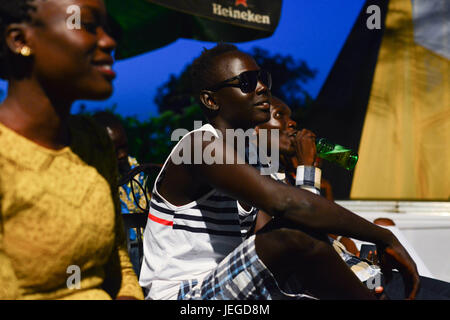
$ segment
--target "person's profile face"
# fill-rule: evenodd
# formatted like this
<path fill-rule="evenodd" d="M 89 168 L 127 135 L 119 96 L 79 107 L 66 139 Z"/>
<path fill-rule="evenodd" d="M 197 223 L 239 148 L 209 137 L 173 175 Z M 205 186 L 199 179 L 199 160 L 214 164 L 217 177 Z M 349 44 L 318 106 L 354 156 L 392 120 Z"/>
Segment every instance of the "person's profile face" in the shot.
<path fill-rule="evenodd" d="M 271 142 L 270 133 L 272 129 L 279 129 L 279 148 L 280 154 L 290 156 L 295 153 L 294 138 L 297 131 L 297 125 L 295 121 L 291 119 L 291 111 L 289 107 L 282 101 L 274 97 L 273 96 L 272 101 L 270 108 L 270 120 L 263 124 L 257 126 L 257 129 L 264 129 L 268 130 L 268 145 L 270 148 Z"/>
<path fill-rule="evenodd" d="M 33 53 L 33 62 L 32 71 L 35 77 L 50 91 L 59 92 L 66 97 L 73 100 L 82 99 L 104 99 L 110 96 L 113 90 L 112 83 L 115 75 L 112 69 L 113 59 L 111 55 L 116 46 L 116 42 L 107 34 L 106 29 L 107 14 L 103 0 L 37 0 L 32 3 L 38 9 L 31 14 L 33 22 L 30 43 Z M 68 22 L 71 16 L 68 12 L 69 7 L 80 9 L 80 25 L 69 27 Z"/>
<path fill-rule="evenodd" d="M 271 94 L 269 88 L 259 80 L 254 91 L 247 93 L 243 93 L 240 88 L 232 87 L 223 88 L 214 93 L 214 97 L 219 107 L 219 114 L 236 128 L 241 128 L 245 130 L 249 128 L 253 128 L 258 124 L 268 121 L 270 117 L 270 102 Z M 217 57 L 214 69 L 216 76 L 217 83 L 221 82 L 234 77 L 246 71 L 260 70 L 254 59 L 248 55 L 239 51 L 231 51 Z M 234 83 L 240 83 L 236 79 Z"/>
<path fill-rule="evenodd" d="M 122 174 L 125 174 L 132 169 L 129 164 L 128 157 L 129 150 L 128 149 L 128 140 L 125 131 L 122 127 L 116 126 L 107 126 L 106 130 L 114 146 L 117 159 L 119 172 Z"/>

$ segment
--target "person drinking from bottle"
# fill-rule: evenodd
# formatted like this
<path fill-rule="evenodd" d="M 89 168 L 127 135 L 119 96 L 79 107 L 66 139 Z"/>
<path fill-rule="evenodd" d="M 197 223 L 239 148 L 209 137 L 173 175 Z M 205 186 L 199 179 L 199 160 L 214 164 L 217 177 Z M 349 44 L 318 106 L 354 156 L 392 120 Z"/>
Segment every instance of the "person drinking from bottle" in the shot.
<path fill-rule="evenodd" d="M 291 117 L 291 110 L 283 101 L 276 97 L 272 97 L 270 112 L 271 116 L 269 121 L 256 127 L 257 132 L 263 129 L 268 130 L 267 141 L 270 150 L 271 138 L 271 130 L 278 130 L 278 136 L 279 154 L 281 166 L 278 172 L 271 175 L 273 179 L 308 190 L 316 194 L 320 194 L 319 187 L 321 183 L 321 171 L 318 167 L 315 134 L 307 129 L 298 129 L 297 124 Z M 394 271 L 392 280 L 386 283 L 384 275 L 380 274 L 376 265 L 378 263 L 376 257 L 360 259 L 358 248 L 352 240 L 346 237 L 338 237 L 330 234 L 330 242 L 341 257 L 361 281 L 378 289 L 391 299 L 400 299 L 403 294 L 403 284 L 399 274 Z M 450 284 L 438 280 L 420 276 L 421 286 L 417 295 L 417 299 L 450 299 Z M 255 230 L 258 231 L 271 221 L 271 217 L 259 209 Z M 387 222 L 376 219 L 374 223 L 382 225 Z"/>

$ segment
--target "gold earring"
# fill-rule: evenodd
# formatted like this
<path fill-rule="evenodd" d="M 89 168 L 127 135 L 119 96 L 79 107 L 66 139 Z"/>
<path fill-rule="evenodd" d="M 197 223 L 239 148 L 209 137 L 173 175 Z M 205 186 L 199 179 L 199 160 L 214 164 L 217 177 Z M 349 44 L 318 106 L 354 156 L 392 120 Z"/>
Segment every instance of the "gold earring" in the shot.
<path fill-rule="evenodd" d="M 23 46 L 23 47 L 19 49 L 18 47 L 17 52 L 18 53 L 25 57 L 29 57 L 31 54 L 32 53 L 31 48 L 30 48 L 27 46 Z"/>

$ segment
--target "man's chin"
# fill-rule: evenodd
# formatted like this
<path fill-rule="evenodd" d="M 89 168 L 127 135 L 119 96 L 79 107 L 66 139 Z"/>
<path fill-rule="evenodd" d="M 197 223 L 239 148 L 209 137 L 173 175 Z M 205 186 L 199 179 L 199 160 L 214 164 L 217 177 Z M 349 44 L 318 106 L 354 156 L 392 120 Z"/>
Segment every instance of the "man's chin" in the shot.
<path fill-rule="evenodd" d="M 255 127 L 259 125 L 261 125 L 268 122 L 270 119 L 270 113 L 267 113 L 263 111 L 259 111 L 257 117 L 254 117 L 253 122 L 254 122 L 252 127 L 254 128 Z"/>

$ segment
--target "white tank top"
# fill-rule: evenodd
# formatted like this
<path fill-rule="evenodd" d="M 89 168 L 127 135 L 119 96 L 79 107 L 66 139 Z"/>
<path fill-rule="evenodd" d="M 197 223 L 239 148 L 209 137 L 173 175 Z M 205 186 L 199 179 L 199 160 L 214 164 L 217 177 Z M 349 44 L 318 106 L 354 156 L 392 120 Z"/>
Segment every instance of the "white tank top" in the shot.
<path fill-rule="evenodd" d="M 175 206 L 161 196 L 158 191 L 157 185 L 170 157 L 186 137 L 194 131 L 208 131 L 218 137 L 217 132 L 209 123 L 184 136 L 173 149 L 163 166 L 154 184 L 147 224 L 144 233 L 144 255 L 139 282 L 147 290 L 146 299 L 176 299 L 180 283 L 184 280 L 203 278 L 212 270 L 245 239 L 255 223 L 257 212 L 257 208 L 252 208 L 248 211 L 244 210 L 237 201 L 214 189 L 197 200 L 181 206 Z"/>

